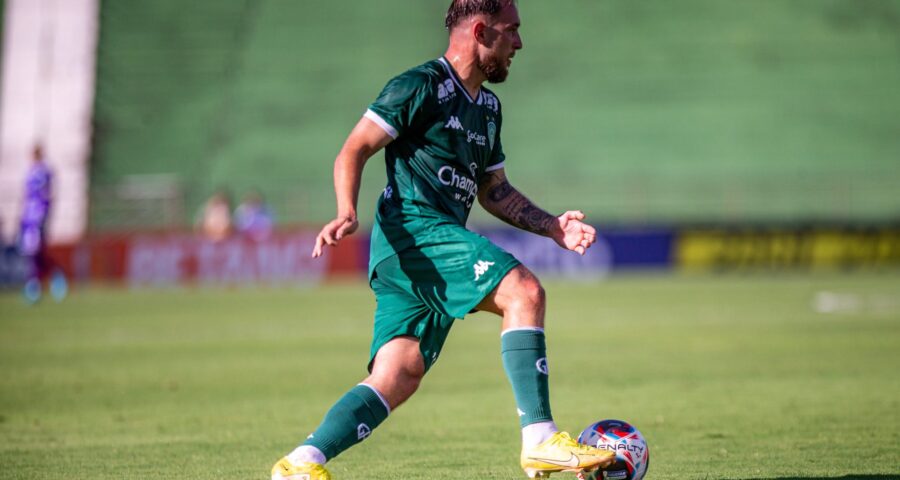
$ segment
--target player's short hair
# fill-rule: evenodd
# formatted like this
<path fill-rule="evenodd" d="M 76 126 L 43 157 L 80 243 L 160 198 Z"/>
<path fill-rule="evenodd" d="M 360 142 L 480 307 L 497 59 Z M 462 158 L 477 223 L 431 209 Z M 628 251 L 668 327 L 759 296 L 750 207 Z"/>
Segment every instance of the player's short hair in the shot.
<path fill-rule="evenodd" d="M 445 19 L 445 26 L 449 32 L 463 20 L 476 14 L 494 15 L 507 6 L 515 3 L 516 0 L 452 0 L 450 7 L 448 9 Z"/>

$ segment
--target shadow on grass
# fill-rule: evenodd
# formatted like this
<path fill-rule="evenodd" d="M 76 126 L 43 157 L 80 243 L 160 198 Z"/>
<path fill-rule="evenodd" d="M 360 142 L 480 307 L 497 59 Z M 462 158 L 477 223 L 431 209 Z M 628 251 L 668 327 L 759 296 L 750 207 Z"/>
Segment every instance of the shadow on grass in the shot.
<path fill-rule="evenodd" d="M 744 480 L 900 480 L 900 473 L 896 474 L 877 474 L 855 475 L 848 475 L 832 477 L 788 477 L 741 479 Z"/>

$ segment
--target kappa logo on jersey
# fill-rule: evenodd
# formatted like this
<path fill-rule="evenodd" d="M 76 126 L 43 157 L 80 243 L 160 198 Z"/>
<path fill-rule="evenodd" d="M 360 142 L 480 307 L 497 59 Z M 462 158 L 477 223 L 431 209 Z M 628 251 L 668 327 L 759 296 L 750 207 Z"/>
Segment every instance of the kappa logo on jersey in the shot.
<path fill-rule="evenodd" d="M 545 375 L 549 375 L 549 371 L 546 357 L 541 357 L 543 358 L 538 359 L 536 363 L 536 369 L 541 373 Z"/>
<path fill-rule="evenodd" d="M 389 185 L 384 189 L 383 194 L 384 198 L 387 199 L 391 199 L 393 195 L 393 190 L 391 186 Z"/>
<path fill-rule="evenodd" d="M 477 165 L 475 162 L 471 162 L 469 165 L 469 170 L 473 177 L 477 177 Z"/>
<path fill-rule="evenodd" d="M 443 103 L 455 97 L 456 95 L 455 91 L 455 87 L 451 79 L 447 79 L 442 83 L 438 85 L 438 102 Z"/>
<path fill-rule="evenodd" d="M 366 423 L 362 423 L 358 425 L 357 430 L 358 436 L 358 440 L 362 440 L 366 438 L 371 435 L 371 429 Z"/>
<path fill-rule="evenodd" d="M 459 131 L 465 130 L 458 118 L 458 117 L 454 116 L 450 116 L 449 120 L 445 124 L 444 128 L 447 128 L 455 130 L 461 130 Z"/>
<path fill-rule="evenodd" d="M 490 267 L 496 263 L 494 262 L 489 262 L 482 260 L 480 260 L 473 266 L 475 274 L 475 281 L 479 280 L 482 275 L 485 274 Z"/>

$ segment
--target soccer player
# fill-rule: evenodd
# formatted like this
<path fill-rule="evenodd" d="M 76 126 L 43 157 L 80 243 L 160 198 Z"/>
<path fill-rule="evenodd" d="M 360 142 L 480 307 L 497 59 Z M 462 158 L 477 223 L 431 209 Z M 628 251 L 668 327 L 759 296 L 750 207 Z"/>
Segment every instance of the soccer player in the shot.
<path fill-rule="evenodd" d="M 51 187 L 52 173 L 45 161 L 42 145 L 37 144 L 32 151 L 32 164 L 27 173 L 25 181 L 25 192 L 18 241 L 19 253 L 26 259 L 27 273 L 23 294 L 28 303 L 33 304 L 40 299 L 42 292 L 42 280 L 52 269 L 53 273 L 50 285 L 51 293 L 56 300 L 61 300 L 67 293 L 67 283 L 61 271 L 53 266 L 46 252 L 46 227 L 51 205 Z"/>
<path fill-rule="evenodd" d="M 584 215 L 574 210 L 555 217 L 539 208 L 507 182 L 501 138 L 502 114 L 499 99 L 482 84 L 505 81 L 513 58 L 521 46 L 519 14 L 514 0 L 453 0 L 445 19 L 450 41 L 445 55 L 392 78 L 349 135 L 334 164 L 338 217 L 322 228 L 312 254 L 315 258 L 358 228 L 357 201 L 363 164 L 377 151 L 386 148 L 387 185 L 378 201 L 371 241 L 369 280 L 377 301 L 368 377 L 341 397 L 306 441 L 273 466 L 272 480 L 331 479 L 323 464 L 364 439 L 417 389 L 424 375 L 435 362 L 454 321 L 477 309 L 502 316 L 501 357 L 515 396 L 522 432 L 521 466 L 529 477 L 547 477 L 551 472 L 592 470 L 612 463 L 613 453 L 576 443 L 567 433 L 557 431 L 550 409 L 544 331 L 545 293 L 537 278 L 511 255 L 463 226 L 476 199 L 490 213 L 521 229 L 552 238 L 560 246 L 583 255 L 595 240 L 595 229 L 582 222 Z"/>

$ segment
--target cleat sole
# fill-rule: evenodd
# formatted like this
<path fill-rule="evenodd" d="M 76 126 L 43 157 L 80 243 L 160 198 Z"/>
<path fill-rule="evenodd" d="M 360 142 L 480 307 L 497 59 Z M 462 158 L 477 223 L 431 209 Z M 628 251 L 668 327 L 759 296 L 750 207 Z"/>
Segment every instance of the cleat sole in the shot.
<path fill-rule="evenodd" d="M 530 478 L 545 479 L 550 477 L 550 472 L 528 468 L 530 469 L 525 469 L 526 475 Z"/>

